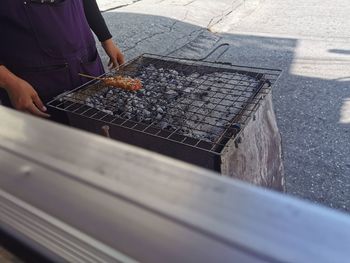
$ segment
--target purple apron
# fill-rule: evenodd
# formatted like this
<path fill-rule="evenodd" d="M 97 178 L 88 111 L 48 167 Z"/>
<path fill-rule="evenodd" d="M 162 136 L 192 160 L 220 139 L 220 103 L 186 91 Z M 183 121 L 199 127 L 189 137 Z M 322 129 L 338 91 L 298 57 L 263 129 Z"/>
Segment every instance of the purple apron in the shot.
<path fill-rule="evenodd" d="M 105 72 L 96 48 L 95 41 L 85 16 L 82 0 L 61 0 L 54 3 L 39 3 L 39 1 L 21 0 L 1 0 L 0 9 L 0 59 L 13 73 L 30 83 L 38 93 L 44 103 L 61 93 L 83 84 L 88 79 L 78 76 L 79 72 L 97 76 Z M 4 105 L 10 106 L 7 94 L 4 90 L 0 88 L 0 97 Z"/>

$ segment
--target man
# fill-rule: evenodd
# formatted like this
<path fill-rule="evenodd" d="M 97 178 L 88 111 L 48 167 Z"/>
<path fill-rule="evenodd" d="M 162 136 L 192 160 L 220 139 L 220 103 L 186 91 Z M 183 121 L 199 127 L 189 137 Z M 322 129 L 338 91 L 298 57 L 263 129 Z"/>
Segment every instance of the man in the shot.
<path fill-rule="evenodd" d="M 124 62 L 123 54 L 113 42 L 112 37 L 98 8 L 96 0 L 1 0 L 0 11 L 0 32 L 1 36 L 0 49 L 0 99 L 3 105 L 7 106 L 42 117 L 50 117 L 44 104 L 54 97 L 63 92 L 77 87 L 88 80 L 78 75 L 79 72 L 97 76 L 104 73 L 103 65 L 97 52 L 96 45 L 91 29 L 94 31 L 110 59 L 109 66 L 115 67 Z"/>

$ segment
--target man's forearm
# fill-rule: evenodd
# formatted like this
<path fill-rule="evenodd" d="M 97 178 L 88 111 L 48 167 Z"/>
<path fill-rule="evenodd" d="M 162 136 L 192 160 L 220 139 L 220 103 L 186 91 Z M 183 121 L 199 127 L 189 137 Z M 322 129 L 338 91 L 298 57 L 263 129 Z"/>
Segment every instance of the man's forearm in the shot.
<path fill-rule="evenodd" d="M 5 89 L 6 90 L 7 90 L 14 86 L 17 81 L 18 81 L 18 77 L 15 75 L 10 71 L 3 65 L 0 65 L 0 87 Z"/>

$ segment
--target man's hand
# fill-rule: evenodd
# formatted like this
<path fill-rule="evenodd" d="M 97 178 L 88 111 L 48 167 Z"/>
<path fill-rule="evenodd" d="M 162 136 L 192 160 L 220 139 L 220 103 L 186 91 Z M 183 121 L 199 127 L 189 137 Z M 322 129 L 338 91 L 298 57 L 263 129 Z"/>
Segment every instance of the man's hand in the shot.
<path fill-rule="evenodd" d="M 19 78 L 6 69 L 4 66 L 1 66 L 0 73 L 0 83 L 7 92 L 11 101 L 13 107 L 18 110 L 29 113 L 38 116 L 47 118 L 51 116 L 45 113 L 47 109 L 43 104 L 37 93 L 31 85 L 23 79 Z"/>
<path fill-rule="evenodd" d="M 109 57 L 110 59 L 108 65 L 109 68 L 111 69 L 117 67 L 125 62 L 123 54 L 113 41 L 112 39 L 109 39 L 101 43 L 106 53 Z"/>

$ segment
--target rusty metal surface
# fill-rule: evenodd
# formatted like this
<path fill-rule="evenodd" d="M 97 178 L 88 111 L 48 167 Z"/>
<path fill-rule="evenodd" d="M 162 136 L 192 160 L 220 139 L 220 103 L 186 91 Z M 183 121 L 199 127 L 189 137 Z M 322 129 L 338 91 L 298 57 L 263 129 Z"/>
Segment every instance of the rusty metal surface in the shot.
<path fill-rule="evenodd" d="M 245 181 L 257 185 L 266 187 L 284 192 L 285 190 L 285 180 L 282 151 L 281 138 L 277 125 L 272 103 L 272 97 L 271 93 L 264 98 L 262 103 L 240 136 L 239 140 L 235 141 L 231 140 L 221 156 L 221 170 L 222 174 L 231 177 Z"/>

